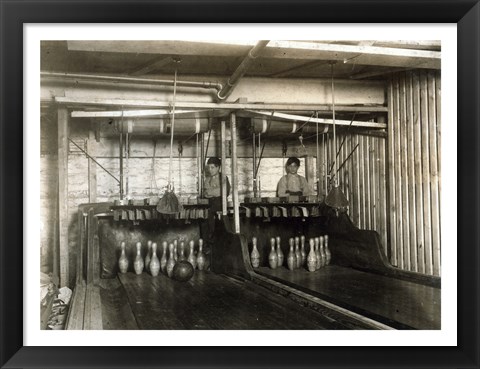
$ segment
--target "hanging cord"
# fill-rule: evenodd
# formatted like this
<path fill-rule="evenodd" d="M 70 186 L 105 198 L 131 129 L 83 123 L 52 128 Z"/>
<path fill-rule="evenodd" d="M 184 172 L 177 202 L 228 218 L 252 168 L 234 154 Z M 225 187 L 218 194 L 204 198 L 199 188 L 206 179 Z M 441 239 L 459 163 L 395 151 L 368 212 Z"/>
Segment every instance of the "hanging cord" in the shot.
<path fill-rule="evenodd" d="M 337 160 L 340 152 L 346 139 L 347 135 L 349 132 L 355 117 L 356 113 L 357 112 L 355 112 L 349 125 L 346 132 L 345 131 L 344 136 L 341 144 L 336 153 L 335 160 L 332 164 L 328 172 L 329 175 L 332 172 L 335 161 Z M 337 173 L 338 171 L 340 169 L 337 169 Z"/>
<path fill-rule="evenodd" d="M 333 62 L 331 65 L 331 74 L 332 94 L 332 107 L 333 127 L 333 141 L 334 152 L 336 153 L 336 133 L 335 112 L 335 102 L 334 83 Z M 334 186 L 338 188 L 338 181 L 336 173 L 337 162 L 335 157 L 334 162 L 335 167 L 334 178 Z"/>
<path fill-rule="evenodd" d="M 320 163 L 319 144 L 319 132 L 318 121 L 317 121 L 316 125 L 316 163 L 317 171 L 316 169 L 317 177 L 317 196 L 320 196 Z M 316 121 L 317 119 L 318 120 L 318 111 L 316 111 L 315 113 Z"/>
<path fill-rule="evenodd" d="M 179 197 L 181 193 L 182 183 L 182 178 L 181 161 L 183 154 L 183 146 L 181 142 L 182 141 L 178 141 L 178 163 L 179 173 L 178 190 Z"/>
<path fill-rule="evenodd" d="M 175 108 L 176 96 L 177 74 L 177 69 L 175 69 L 174 82 L 173 100 L 172 115 L 171 135 L 170 140 L 170 156 L 169 163 L 168 184 L 168 190 L 171 190 L 171 175 L 172 171 L 173 149 L 174 128 L 175 120 Z"/>
<path fill-rule="evenodd" d="M 153 195 L 153 190 L 154 188 L 157 192 L 158 194 L 158 186 L 156 180 L 155 166 L 156 162 L 156 151 L 157 141 L 155 138 L 154 142 L 153 155 L 152 159 L 151 172 L 151 176 L 150 187 Z"/>
<path fill-rule="evenodd" d="M 121 119 L 119 143 L 120 145 L 119 149 L 120 169 L 120 178 L 119 182 L 120 196 L 120 200 L 123 200 L 124 196 L 124 183 L 123 162 L 123 157 L 124 153 L 123 142 L 123 136 L 124 114 L 124 107 L 122 104 L 122 110 Z"/>
<path fill-rule="evenodd" d="M 129 195 L 129 160 L 130 136 L 128 132 L 128 128 L 127 127 L 127 132 L 125 135 L 125 175 L 125 194 L 128 200 L 130 198 Z"/>

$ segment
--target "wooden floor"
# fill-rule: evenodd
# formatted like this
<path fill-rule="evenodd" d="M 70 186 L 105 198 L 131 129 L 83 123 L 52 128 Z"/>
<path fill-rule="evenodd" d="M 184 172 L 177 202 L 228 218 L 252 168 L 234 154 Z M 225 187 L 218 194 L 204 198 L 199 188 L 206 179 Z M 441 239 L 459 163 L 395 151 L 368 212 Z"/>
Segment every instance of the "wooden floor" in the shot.
<path fill-rule="evenodd" d="M 267 267 L 257 268 L 256 272 L 308 292 L 312 292 L 316 296 L 363 315 L 400 329 L 440 329 L 441 319 L 441 290 L 436 288 L 348 268 L 330 265 L 312 273 L 302 269 L 291 271 L 284 267 L 273 270 Z"/>
<path fill-rule="evenodd" d="M 349 329 L 338 321 L 310 309 L 248 281 L 239 281 L 225 276 L 207 272 L 196 271 L 194 276 L 189 282 L 178 282 L 161 275 L 153 277 L 145 273 L 138 276 L 132 273 L 120 274 L 116 280 L 103 280 L 100 290 L 103 329 L 152 329 L 157 330 L 180 329 L 207 329 L 211 330 L 222 329 L 230 330 L 309 329 Z"/>

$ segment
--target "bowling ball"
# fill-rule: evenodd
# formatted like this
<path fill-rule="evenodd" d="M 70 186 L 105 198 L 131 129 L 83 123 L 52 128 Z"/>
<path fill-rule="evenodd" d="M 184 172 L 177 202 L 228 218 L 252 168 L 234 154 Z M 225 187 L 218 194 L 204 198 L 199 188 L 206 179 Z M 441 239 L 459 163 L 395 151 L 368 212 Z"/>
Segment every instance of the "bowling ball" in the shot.
<path fill-rule="evenodd" d="M 194 269 L 191 263 L 185 260 L 184 261 L 180 261 L 176 263 L 173 269 L 173 271 L 172 278 L 178 281 L 185 282 L 191 279 L 194 273 Z"/>

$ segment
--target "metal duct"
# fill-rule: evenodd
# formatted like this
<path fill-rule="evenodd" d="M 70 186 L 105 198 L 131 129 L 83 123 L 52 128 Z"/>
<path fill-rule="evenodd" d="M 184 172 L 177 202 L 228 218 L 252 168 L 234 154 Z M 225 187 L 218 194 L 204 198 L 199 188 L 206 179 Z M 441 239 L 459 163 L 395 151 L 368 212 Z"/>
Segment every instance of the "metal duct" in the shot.
<path fill-rule="evenodd" d="M 267 118 L 251 118 L 252 126 L 251 124 L 252 133 L 256 134 L 269 132 L 269 135 L 281 135 L 295 133 L 312 134 L 312 135 L 317 133 L 317 123 L 309 122 L 310 123 L 300 122 L 292 122 L 276 120 L 271 120 Z M 328 125 L 320 124 L 318 129 L 319 133 L 323 133 L 328 132 Z"/>
<path fill-rule="evenodd" d="M 115 120 L 115 129 L 119 132 L 132 134 L 137 136 L 146 135 L 163 135 L 170 134 L 170 127 L 171 125 L 170 118 L 142 118 L 140 119 L 131 119 Z M 191 135 L 197 133 L 203 133 L 208 131 L 210 127 L 210 118 L 205 118 L 189 119 L 175 118 L 175 135 Z"/>
<path fill-rule="evenodd" d="M 148 84 L 168 86 L 173 86 L 174 82 L 173 80 L 163 80 L 147 78 L 112 76 L 84 74 L 60 73 L 56 72 L 41 72 L 41 77 L 54 78 L 71 79 L 87 81 L 109 82 L 114 83 L 125 83 Z M 222 84 L 214 82 L 188 81 L 177 81 L 177 86 L 182 87 L 200 88 L 209 89 L 214 89 L 218 91 L 222 90 Z"/>
<path fill-rule="evenodd" d="M 233 89 L 237 84 L 241 77 L 245 74 L 252 63 L 258 56 L 261 51 L 266 47 L 270 40 L 261 40 L 251 49 L 238 67 L 228 80 L 226 85 L 218 92 L 217 97 L 220 100 L 225 100 L 229 96 Z"/>

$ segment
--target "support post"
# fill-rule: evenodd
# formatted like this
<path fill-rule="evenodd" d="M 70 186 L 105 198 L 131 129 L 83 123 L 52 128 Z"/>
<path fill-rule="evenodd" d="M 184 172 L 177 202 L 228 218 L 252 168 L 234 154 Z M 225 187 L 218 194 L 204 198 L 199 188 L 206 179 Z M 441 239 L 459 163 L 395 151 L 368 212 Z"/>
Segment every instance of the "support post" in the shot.
<path fill-rule="evenodd" d="M 253 196 L 256 197 L 257 197 L 257 189 L 256 170 L 256 149 L 255 138 L 255 134 L 253 131 L 252 136 L 252 149 L 253 165 L 253 169 L 252 173 L 253 177 Z"/>
<path fill-rule="evenodd" d="M 313 192 L 315 181 L 315 170 L 314 157 L 312 156 L 307 156 L 309 155 L 305 156 L 305 176 L 309 186 L 311 194 Z"/>
<path fill-rule="evenodd" d="M 225 172 L 226 164 L 225 166 L 226 160 L 226 123 L 223 119 L 221 122 L 221 166 L 222 200 L 222 215 L 225 216 L 227 215 L 227 195 L 226 176 Z"/>
<path fill-rule="evenodd" d="M 235 233 L 240 233 L 239 209 L 238 188 L 238 178 L 237 157 L 236 134 L 236 117 L 235 113 L 230 113 L 230 124 L 232 152 L 231 158 L 232 178 L 233 205 L 234 211 L 234 219 Z"/>
<path fill-rule="evenodd" d="M 58 197 L 58 207 L 59 237 L 59 246 L 60 286 L 69 286 L 69 256 L 68 233 L 68 150 L 69 146 L 68 139 L 68 110 L 64 107 L 60 107 L 57 112 L 58 126 Z"/>

